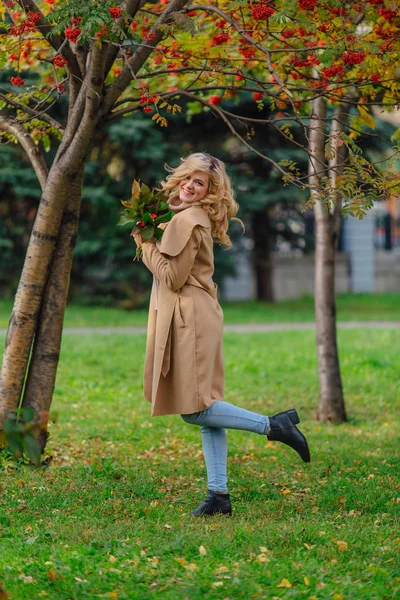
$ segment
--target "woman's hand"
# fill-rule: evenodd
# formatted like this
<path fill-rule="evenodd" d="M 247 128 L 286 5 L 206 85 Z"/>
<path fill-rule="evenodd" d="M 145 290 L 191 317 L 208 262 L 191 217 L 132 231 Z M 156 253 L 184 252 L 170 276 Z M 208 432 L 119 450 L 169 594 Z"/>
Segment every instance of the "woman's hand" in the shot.
<path fill-rule="evenodd" d="M 134 227 L 134 228 L 131 233 L 131 235 L 134 239 L 137 246 L 139 247 L 141 246 L 143 242 L 141 236 L 139 232 L 140 231 L 138 227 Z"/>

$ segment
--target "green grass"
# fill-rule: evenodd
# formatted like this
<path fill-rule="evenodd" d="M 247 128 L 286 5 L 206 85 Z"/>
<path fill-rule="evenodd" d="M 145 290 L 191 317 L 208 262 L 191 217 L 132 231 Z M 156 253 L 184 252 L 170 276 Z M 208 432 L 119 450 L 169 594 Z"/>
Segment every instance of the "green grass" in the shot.
<path fill-rule="evenodd" d="M 229 484 L 234 510 L 233 518 L 192 519 L 190 512 L 205 496 L 206 483 L 199 428 L 184 423 L 179 416 L 150 418 L 150 406 L 142 395 L 142 376 L 145 336 L 65 336 L 53 405 L 53 413 L 58 413 L 45 454 L 50 464 L 38 470 L 2 459 L 0 506 L 0 579 L 13 600 L 37 599 L 74 600 L 106 598 L 176 600 L 274 598 L 377 600 L 398 598 L 400 593 L 399 470 L 399 335 L 391 330 L 341 331 L 338 336 L 349 422 L 329 427 L 312 419 L 317 403 L 317 387 L 314 334 L 310 331 L 225 336 L 226 400 L 268 415 L 293 406 L 298 409 L 312 451 L 312 464 L 304 465 L 292 450 L 249 432 L 229 431 Z M 339 542 L 345 542 L 348 548 L 341 551 Z"/>
<path fill-rule="evenodd" d="M 253 302 L 220 302 L 223 308 L 226 323 L 248 323 L 289 322 L 301 322 L 314 321 L 314 297 L 305 297 L 299 300 L 284 301 L 277 303 Z M 337 296 L 337 312 L 339 321 L 359 320 L 400 320 L 400 293 L 386 294 L 345 294 Z M 66 310 L 65 321 L 65 326 L 144 326 L 147 321 L 147 309 L 128 311 L 116 308 L 93 307 L 74 305 L 69 305 Z M 12 302 L 2 300 L 0 304 L 0 327 L 7 327 L 12 308 Z"/>

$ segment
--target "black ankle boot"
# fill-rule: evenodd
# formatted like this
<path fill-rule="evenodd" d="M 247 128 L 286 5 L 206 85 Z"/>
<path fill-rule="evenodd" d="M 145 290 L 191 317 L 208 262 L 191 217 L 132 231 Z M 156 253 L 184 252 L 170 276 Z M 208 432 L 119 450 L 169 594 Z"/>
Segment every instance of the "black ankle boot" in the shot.
<path fill-rule="evenodd" d="M 290 410 L 279 413 L 270 418 L 270 431 L 267 436 L 270 441 L 279 441 L 289 446 L 298 452 L 298 453 L 304 462 L 310 462 L 310 454 L 307 442 L 305 437 L 295 425 L 301 422 L 295 409 L 290 409 Z"/>
<path fill-rule="evenodd" d="M 196 517 L 201 516 L 211 516 L 215 514 L 232 514 L 232 510 L 229 493 L 219 493 L 209 489 L 207 495 L 205 499 L 196 509 L 191 512 L 192 515 Z"/>

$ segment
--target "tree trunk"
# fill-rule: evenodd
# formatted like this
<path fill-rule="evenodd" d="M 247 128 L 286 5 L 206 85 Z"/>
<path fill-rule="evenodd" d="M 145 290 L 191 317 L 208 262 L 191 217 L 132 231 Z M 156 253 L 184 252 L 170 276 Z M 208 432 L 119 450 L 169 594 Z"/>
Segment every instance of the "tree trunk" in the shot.
<path fill-rule="evenodd" d="M 255 245 L 254 250 L 254 264 L 256 279 L 256 287 L 257 299 L 272 302 L 274 301 L 273 278 L 273 258 L 271 248 L 271 229 L 269 216 L 267 208 L 262 211 L 258 211 L 253 213 L 252 223 L 253 237 Z"/>
<path fill-rule="evenodd" d="M 310 127 L 309 144 L 311 155 L 309 166 L 309 177 L 315 202 L 314 207 L 316 234 L 315 263 L 315 291 L 316 331 L 318 370 L 320 389 L 320 399 L 317 414 L 317 420 L 341 422 L 345 421 L 346 417 L 337 346 L 335 291 L 335 257 L 338 235 L 336 213 L 332 215 L 327 208 L 318 191 L 319 179 L 318 172 L 324 168 L 325 162 L 324 149 L 325 145 L 324 128 L 324 120 L 326 113 L 326 100 L 321 96 L 313 101 L 312 116 Z"/>
<path fill-rule="evenodd" d="M 68 122 L 63 139 L 46 181 L 30 240 L 22 273 L 16 296 L 8 330 L 0 378 L 0 427 L 8 412 L 16 410 L 21 399 L 30 352 L 38 321 L 45 289 L 48 281 L 50 267 L 58 237 L 70 181 L 81 170 L 93 139 L 93 135 L 99 119 L 99 104 L 103 96 L 104 66 L 107 48 L 93 46 L 88 70 Z"/>
<path fill-rule="evenodd" d="M 69 191 L 63 216 L 56 248 L 51 265 L 49 276 L 41 308 L 39 321 L 35 336 L 24 393 L 23 402 L 24 407 L 30 406 L 35 410 L 35 421 L 40 420 L 41 415 L 49 411 L 53 394 L 60 351 L 65 309 L 66 305 L 74 250 L 78 231 L 83 175 L 83 167 L 69 184 Z M 43 452 L 48 436 L 47 431 L 42 430 L 37 439 Z"/>
<path fill-rule="evenodd" d="M 24 265 L 17 291 L 7 333 L 5 348 L 0 376 L 0 424 L 9 411 L 16 411 L 21 395 L 32 342 L 39 314 L 43 291 L 48 277 L 48 271 L 57 238 L 67 191 L 65 175 L 59 168 L 54 168 L 50 172 L 44 188 L 28 246 Z"/>

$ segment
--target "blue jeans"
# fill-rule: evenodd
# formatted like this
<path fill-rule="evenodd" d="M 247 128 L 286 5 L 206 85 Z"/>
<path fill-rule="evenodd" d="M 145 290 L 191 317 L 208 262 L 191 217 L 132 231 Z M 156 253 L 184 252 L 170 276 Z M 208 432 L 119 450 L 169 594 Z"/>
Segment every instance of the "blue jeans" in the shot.
<path fill-rule="evenodd" d="M 236 406 L 226 402 L 218 400 L 210 407 L 203 411 L 191 414 L 181 414 L 182 418 L 185 422 L 201 426 L 202 443 L 208 478 L 208 489 L 220 492 L 228 492 L 227 483 L 227 435 L 225 429 L 247 430 L 262 435 L 267 435 L 270 423 L 268 417 Z"/>

